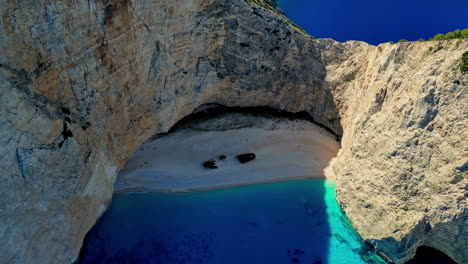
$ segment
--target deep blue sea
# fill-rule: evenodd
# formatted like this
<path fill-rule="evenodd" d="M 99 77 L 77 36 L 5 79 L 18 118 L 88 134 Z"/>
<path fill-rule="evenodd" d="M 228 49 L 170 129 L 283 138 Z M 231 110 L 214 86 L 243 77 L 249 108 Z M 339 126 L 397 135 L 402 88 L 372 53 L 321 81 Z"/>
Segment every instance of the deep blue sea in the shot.
<path fill-rule="evenodd" d="M 372 44 L 377 44 L 390 41 L 396 42 L 401 39 L 414 40 L 421 38 L 427 39 L 439 33 L 445 33 L 458 29 L 468 28 L 468 2 L 464 0 L 388 0 L 384 1 L 366 0 L 278 0 L 278 4 L 285 12 L 286 16 L 316 38 L 332 38 L 339 41 L 356 40 L 365 41 Z"/>
<path fill-rule="evenodd" d="M 110 207 L 88 235 L 79 263 L 141 263 L 220 263 L 224 264 L 255 263 L 270 263 L 345 264 L 384 263 L 374 252 L 364 245 L 343 214 L 335 199 L 333 182 L 316 179 L 310 179 L 253 185 L 199 192 L 181 193 L 139 193 L 115 195 Z"/>

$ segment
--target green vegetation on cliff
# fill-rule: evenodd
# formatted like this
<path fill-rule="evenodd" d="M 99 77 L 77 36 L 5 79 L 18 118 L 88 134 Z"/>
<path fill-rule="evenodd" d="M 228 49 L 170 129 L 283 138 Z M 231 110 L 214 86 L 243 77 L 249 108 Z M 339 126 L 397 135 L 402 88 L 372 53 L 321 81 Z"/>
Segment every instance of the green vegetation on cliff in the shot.
<path fill-rule="evenodd" d="M 279 12 L 278 11 L 276 8 L 271 5 L 271 1 L 265 0 L 246 0 L 249 2 L 256 5 L 273 13 L 281 17 L 289 24 L 297 30 L 303 34 L 312 38 L 314 38 L 309 34 L 303 29 L 289 19 L 283 14 Z"/>
<path fill-rule="evenodd" d="M 437 34 L 433 37 L 427 40 L 428 41 L 438 41 L 442 40 L 459 39 L 464 39 L 468 38 L 468 29 L 465 29 L 461 30 L 457 29 L 457 30 L 443 34 Z M 420 38 L 416 41 L 422 42 L 426 41 L 425 39 L 421 38 Z M 407 42 L 407 40 L 403 39 L 398 42 Z M 387 42 L 393 44 L 395 43 L 392 41 Z"/>
<path fill-rule="evenodd" d="M 429 39 L 429 41 L 436 40 L 440 40 L 457 39 L 461 39 L 468 38 L 468 29 L 465 29 L 461 30 L 457 29 L 457 30 L 450 32 L 446 33 L 445 35 L 443 34 L 437 34 L 432 38 Z"/>
<path fill-rule="evenodd" d="M 460 67 L 461 72 L 465 74 L 468 73 L 468 51 L 465 51 L 462 56 L 461 60 Z"/>

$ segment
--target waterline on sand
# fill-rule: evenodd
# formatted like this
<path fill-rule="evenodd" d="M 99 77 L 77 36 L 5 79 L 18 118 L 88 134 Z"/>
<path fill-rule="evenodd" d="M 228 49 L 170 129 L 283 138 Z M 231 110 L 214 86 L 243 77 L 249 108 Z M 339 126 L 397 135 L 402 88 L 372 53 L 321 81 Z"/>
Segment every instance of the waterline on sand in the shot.
<path fill-rule="evenodd" d="M 326 173 L 325 169 L 336 155 L 340 147 L 339 143 L 335 141 L 333 136 L 319 127 L 307 121 L 299 120 L 250 118 L 243 115 L 231 116 L 199 123 L 145 143 L 124 166 L 117 177 L 114 189 L 115 193 L 132 192 L 159 192 L 190 191 L 223 188 L 244 185 L 307 178 L 333 178 L 333 172 Z M 243 164 L 236 159 L 237 154 L 255 153 L 256 159 Z M 205 161 L 211 161 L 217 168 L 211 169 L 202 166 Z M 233 119 L 237 127 L 230 124 Z"/>

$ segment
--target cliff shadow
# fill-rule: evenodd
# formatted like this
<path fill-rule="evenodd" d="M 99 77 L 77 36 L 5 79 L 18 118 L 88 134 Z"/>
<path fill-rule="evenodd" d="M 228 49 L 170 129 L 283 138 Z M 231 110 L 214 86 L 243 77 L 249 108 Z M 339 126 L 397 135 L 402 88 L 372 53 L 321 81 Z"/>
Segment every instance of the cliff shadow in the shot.
<path fill-rule="evenodd" d="M 431 247 L 423 245 L 417 248 L 415 256 L 410 260 L 405 263 L 406 264 L 458 264 L 448 256 L 441 251 Z"/>
<path fill-rule="evenodd" d="M 233 188 L 187 194 L 161 194 L 139 193 L 116 195 L 109 209 L 88 235 L 78 263 L 316 263 L 328 263 L 330 231 L 327 218 L 323 184 L 316 180 L 296 181 L 244 186 Z"/>

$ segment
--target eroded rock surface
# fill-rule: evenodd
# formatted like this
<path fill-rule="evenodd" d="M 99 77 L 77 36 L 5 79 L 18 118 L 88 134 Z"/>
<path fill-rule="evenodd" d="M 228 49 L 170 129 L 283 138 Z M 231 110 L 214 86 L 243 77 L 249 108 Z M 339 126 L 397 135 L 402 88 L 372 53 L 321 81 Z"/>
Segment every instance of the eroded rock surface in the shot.
<path fill-rule="evenodd" d="M 467 123 L 468 111 L 467 78 L 460 73 L 457 62 L 467 47 L 467 40 L 461 43 L 457 41 L 439 44 L 449 49 L 441 53 L 433 51 L 434 42 L 404 44 L 397 46 L 385 44 L 367 49 L 365 58 L 356 53 L 343 63 L 328 65 L 328 84 L 335 88 L 333 94 L 340 111 L 343 128 L 342 149 L 334 165 L 337 181 L 337 198 L 349 218 L 362 237 L 381 249 L 381 253 L 397 263 L 405 262 L 421 243 L 441 250 L 459 263 L 467 263 L 468 251 L 463 245 L 468 243 L 467 163 L 467 152 L 466 145 L 468 136 Z M 352 69 L 352 80 L 347 83 L 348 78 Z M 456 79 L 463 80 L 457 85 Z"/>
<path fill-rule="evenodd" d="M 217 103 L 232 106 L 268 106 L 293 112 L 305 110 L 317 121 L 343 136 L 341 150 L 334 167 L 337 177 L 337 197 L 351 221 L 363 238 L 372 243 L 384 255 L 398 264 L 410 258 L 420 244 L 424 244 L 442 251 L 461 264 L 467 262 L 467 170 L 467 77 L 457 69 L 459 59 L 468 46 L 468 40 L 444 41 L 439 51 L 438 42 L 383 44 L 377 47 L 361 42 L 338 43 L 332 40 L 315 40 L 297 31 L 282 18 L 243 0 L 156 1 L 152 0 L 40 1 L 7 1 L 0 6 L 0 169 L 0 196 L 2 200 L 0 207 L 0 258 L 6 263 L 70 263 L 76 258 L 84 236 L 110 201 L 115 176 L 128 158 L 150 135 L 165 132 L 176 122 L 202 104 Z"/>

